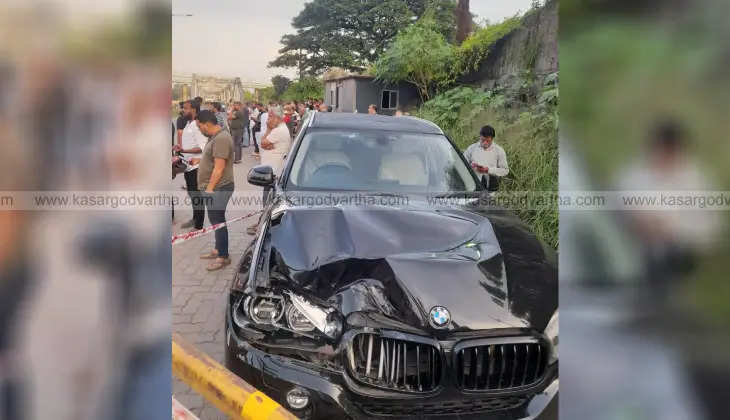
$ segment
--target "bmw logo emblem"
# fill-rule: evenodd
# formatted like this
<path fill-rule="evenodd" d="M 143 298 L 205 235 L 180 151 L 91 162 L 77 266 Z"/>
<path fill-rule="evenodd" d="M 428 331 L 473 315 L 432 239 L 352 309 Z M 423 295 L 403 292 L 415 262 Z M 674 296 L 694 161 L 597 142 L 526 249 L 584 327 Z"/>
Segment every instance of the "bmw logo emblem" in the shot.
<path fill-rule="evenodd" d="M 429 319 L 431 326 L 439 329 L 448 327 L 451 321 L 451 316 L 449 310 L 442 306 L 435 306 L 430 310 Z"/>

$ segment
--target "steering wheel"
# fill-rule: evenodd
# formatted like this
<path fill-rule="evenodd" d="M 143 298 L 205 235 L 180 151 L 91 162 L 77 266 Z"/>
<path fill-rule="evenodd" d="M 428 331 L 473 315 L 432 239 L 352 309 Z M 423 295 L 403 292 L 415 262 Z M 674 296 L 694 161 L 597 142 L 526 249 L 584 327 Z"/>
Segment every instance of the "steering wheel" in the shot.
<path fill-rule="evenodd" d="M 330 163 L 317 168 L 310 178 L 308 183 L 311 187 L 322 188 L 329 188 L 338 186 L 343 184 L 350 184 L 351 172 L 350 168 L 342 164 Z"/>

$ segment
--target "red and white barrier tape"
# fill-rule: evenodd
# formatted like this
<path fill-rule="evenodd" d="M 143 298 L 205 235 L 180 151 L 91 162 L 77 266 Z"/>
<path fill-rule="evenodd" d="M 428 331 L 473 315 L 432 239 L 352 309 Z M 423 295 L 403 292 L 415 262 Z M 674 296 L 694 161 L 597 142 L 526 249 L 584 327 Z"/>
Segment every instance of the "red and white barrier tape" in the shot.
<path fill-rule="evenodd" d="M 259 210 L 240 217 L 239 217 L 198 230 L 172 236 L 171 243 L 173 245 L 192 239 L 221 228 L 229 224 L 248 218 L 262 212 Z"/>
<path fill-rule="evenodd" d="M 200 419 L 175 399 L 174 395 L 172 398 L 172 420 L 198 420 Z"/>

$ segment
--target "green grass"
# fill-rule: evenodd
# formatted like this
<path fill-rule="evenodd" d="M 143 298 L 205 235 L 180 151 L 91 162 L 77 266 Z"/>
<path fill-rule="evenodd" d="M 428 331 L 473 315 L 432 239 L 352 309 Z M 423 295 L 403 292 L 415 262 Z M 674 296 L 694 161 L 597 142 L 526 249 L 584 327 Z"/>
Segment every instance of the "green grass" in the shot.
<path fill-rule="evenodd" d="M 557 93 L 548 95 L 536 95 L 523 104 L 517 99 L 521 96 L 519 90 L 499 92 L 485 92 L 466 87 L 461 87 L 448 91 L 428 102 L 418 110 L 417 115 L 440 125 L 462 151 L 477 140 L 480 127 L 486 124 L 492 125 L 498 133 L 495 142 L 505 149 L 511 173 L 501 183 L 500 192 L 557 192 L 558 183 Z M 535 234 L 547 244 L 558 249 L 558 209 L 556 204 L 549 208 L 533 210 L 517 207 L 516 212 L 520 218 L 528 224 Z M 555 87 L 546 87 L 543 92 L 552 93 Z"/>

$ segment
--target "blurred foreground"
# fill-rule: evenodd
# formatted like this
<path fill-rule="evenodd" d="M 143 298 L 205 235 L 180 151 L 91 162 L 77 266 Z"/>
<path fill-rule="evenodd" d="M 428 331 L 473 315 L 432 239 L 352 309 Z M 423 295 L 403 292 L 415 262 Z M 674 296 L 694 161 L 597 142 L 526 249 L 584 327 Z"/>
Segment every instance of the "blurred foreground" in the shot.
<path fill-rule="evenodd" d="M 730 393 L 730 287 L 725 271 L 730 251 L 728 211 L 662 209 L 656 211 L 614 212 L 562 211 L 560 215 L 561 329 L 561 419 L 724 419 L 730 417 L 727 399 Z M 561 113 L 560 187 L 562 191 L 589 189 L 683 192 L 730 191 L 730 141 L 730 74 L 726 71 L 730 56 L 730 24 L 727 19 L 730 3 L 723 1 L 601 1 L 587 2 L 561 0 Z"/>
<path fill-rule="evenodd" d="M 154 419 L 170 417 L 170 216 L 168 212 L 0 211 L 0 419 Z M 3 163 L 0 167 L 0 191 L 166 189 L 169 185 L 168 157 L 171 131 L 169 118 L 170 42 L 170 3 L 138 2 L 31 2 L 9 1 L 0 5 L 0 125 L 3 137 Z"/>

